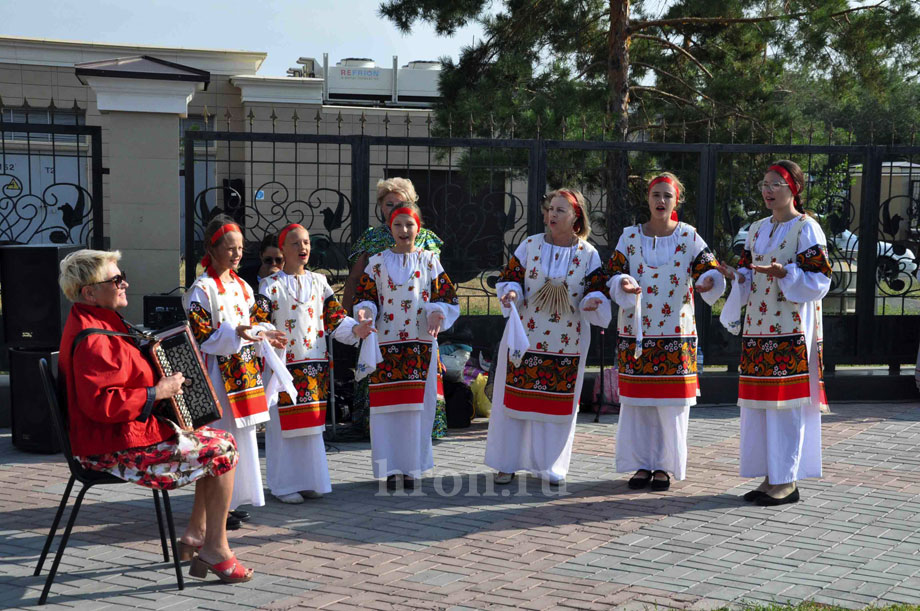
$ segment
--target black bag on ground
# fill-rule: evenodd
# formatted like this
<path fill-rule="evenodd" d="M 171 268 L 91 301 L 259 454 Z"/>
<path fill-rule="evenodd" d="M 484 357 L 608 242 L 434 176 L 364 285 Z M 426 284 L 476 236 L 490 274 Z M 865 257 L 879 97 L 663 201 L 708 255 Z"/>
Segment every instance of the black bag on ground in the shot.
<path fill-rule="evenodd" d="M 451 382 L 444 379 L 443 384 L 445 399 L 447 424 L 448 428 L 465 428 L 469 427 L 474 416 L 473 394 L 470 388 L 461 382 Z"/>

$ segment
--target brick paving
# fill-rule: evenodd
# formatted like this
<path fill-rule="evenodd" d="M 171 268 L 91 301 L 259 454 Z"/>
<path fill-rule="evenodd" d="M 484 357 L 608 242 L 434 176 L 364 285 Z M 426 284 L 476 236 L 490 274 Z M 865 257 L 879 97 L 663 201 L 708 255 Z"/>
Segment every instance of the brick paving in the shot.
<path fill-rule="evenodd" d="M 635 492 L 626 488 L 627 475 L 613 472 L 617 416 L 606 414 L 598 425 L 588 413 L 579 418 L 572 466 L 565 489 L 557 492 L 535 478 L 519 476 L 509 487 L 494 487 L 482 463 L 487 423 L 456 431 L 435 445 L 435 474 L 413 493 L 387 493 L 371 476 L 368 443 L 333 443 L 328 452 L 334 491 L 324 498 L 293 507 L 270 499 L 266 507 L 253 510 L 253 522 L 230 535 L 234 550 L 258 572 L 252 583 L 233 586 L 187 578 L 185 591 L 176 591 L 172 565 L 162 562 L 150 492 L 131 485 L 100 487 L 88 494 L 49 599 L 49 608 L 236 609 L 252 608 L 395 609 L 700 609 L 809 600 L 852 608 L 920 601 L 920 404 L 839 404 L 823 423 L 825 479 L 804 481 L 800 504 L 758 509 L 737 498 L 757 483 L 737 477 L 739 417 L 735 407 L 698 407 L 691 410 L 689 478 L 665 493 Z M 34 607 L 44 580 L 31 574 L 67 478 L 61 458 L 20 453 L 12 447 L 8 429 L 0 432 L 0 608 Z M 179 527 L 190 511 L 191 493 L 179 491 L 171 495 Z"/>

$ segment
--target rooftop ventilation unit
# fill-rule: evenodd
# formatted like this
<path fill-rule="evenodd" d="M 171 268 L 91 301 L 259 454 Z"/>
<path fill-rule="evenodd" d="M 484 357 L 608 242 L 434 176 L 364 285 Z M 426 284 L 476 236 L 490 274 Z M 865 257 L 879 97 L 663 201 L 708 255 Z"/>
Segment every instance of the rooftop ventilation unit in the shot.
<path fill-rule="evenodd" d="M 330 68 L 328 64 L 328 54 L 324 54 L 322 74 L 326 75 L 324 86 L 324 103 L 344 103 L 398 106 L 431 106 L 439 97 L 438 82 L 441 65 L 438 61 L 413 61 L 401 68 L 398 67 L 397 57 L 393 57 L 392 68 L 379 67 L 374 60 L 367 58 L 347 58 L 343 59 Z M 319 71 L 313 70 L 319 76 Z"/>

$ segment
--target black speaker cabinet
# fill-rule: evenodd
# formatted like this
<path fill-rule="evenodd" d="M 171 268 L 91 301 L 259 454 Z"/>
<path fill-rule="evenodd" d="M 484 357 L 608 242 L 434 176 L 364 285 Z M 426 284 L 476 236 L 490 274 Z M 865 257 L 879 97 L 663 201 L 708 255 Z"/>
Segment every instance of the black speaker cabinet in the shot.
<path fill-rule="evenodd" d="M 48 359 L 52 372 L 57 373 L 57 348 L 50 349 L 10 348 L 10 383 L 12 439 L 13 445 L 22 451 L 42 453 L 56 453 L 60 451 L 50 418 L 49 407 L 41 382 L 38 363 L 41 358 Z"/>
<path fill-rule="evenodd" d="M 143 302 L 144 318 L 144 326 L 151 330 L 158 330 L 172 325 L 179 322 L 183 322 L 187 319 L 181 295 L 163 294 L 144 295 Z"/>
<path fill-rule="evenodd" d="M 4 328 L 7 345 L 11 347 L 46 347 L 59 345 L 64 323 L 71 305 L 58 286 L 59 262 L 68 254 L 82 248 L 81 246 L 33 245 L 9 245 L 0 247 L 0 283 L 2 300 Z"/>

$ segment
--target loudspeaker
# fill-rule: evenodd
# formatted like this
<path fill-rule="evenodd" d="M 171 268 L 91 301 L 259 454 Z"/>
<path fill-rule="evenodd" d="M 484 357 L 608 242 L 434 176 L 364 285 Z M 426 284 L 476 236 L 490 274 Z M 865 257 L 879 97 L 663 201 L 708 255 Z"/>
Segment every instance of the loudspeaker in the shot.
<path fill-rule="evenodd" d="M 172 325 L 179 322 L 185 322 L 187 318 L 180 295 L 162 294 L 144 295 L 143 302 L 144 318 L 144 326 L 150 330 L 158 330 Z"/>
<path fill-rule="evenodd" d="M 83 247 L 70 245 L 9 245 L 0 247 L 0 286 L 2 290 L 3 318 L 6 342 L 9 347 L 50 347 L 59 345 L 64 323 L 69 312 L 70 305 L 60 288 L 58 282 L 60 261 L 67 255 Z"/>
<path fill-rule="evenodd" d="M 59 453 L 60 449 L 55 436 L 49 410 L 49 406 L 41 382 L 38 363 L 41 358 L 47 359 L 53 372 L 57 372 L 58 349 L 36 349 L 10 348 L 10 379 L 12 439 L 13 445 L 23 451 L 42 453 Z"/>

